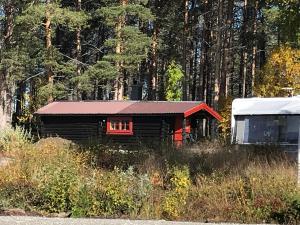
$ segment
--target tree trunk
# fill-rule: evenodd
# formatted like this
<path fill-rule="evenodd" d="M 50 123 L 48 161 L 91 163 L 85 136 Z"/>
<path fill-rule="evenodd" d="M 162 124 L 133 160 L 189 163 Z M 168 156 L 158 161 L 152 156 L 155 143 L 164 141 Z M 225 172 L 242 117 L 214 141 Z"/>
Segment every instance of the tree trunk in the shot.
<path fill-rule="evenodd" d="M 16 97 L 15 112 L 16 116 L 20 116 L 23 115 L 24 111 L 25 101 L 24 96 L 26 89 L 26 84 L 22 82 L 19 82 L 17 86 Z"/>
<path fill-rule="evenodd" d="M 12 116 L 10 113 L 10 108 L 9 104 L 7 97 L 8 94 L 7 91 L 8 90 L 5 76 L 1 71 L 0 78 L 0 117 L 0 130 L 4 129 L 5 127 L 10 125 Z"/>
<path fill-rule="evenodd" d="M 245 98 L 247 93 L 246 94 L 246 89 L 247 73 L 247 67 L 248 55 L 247 50 L 246 48 L 243 52 L 241 61 L 242 75 L 242 80 L 241 78 L 242 84 L 242 91 L 241 89 L 242 98 Z"/>
<path fill-rule="evenodd" d="M 218 104 L 220 92 L 220 83 L 221 59 L 222 54 L 221 50 L 222 46 L 221 47 L 222 30 L 223 22 L 222 24 L 223 16 L 223 0 L 219 0 L 218 5 L 218 15 L 217 20 L 218 18 L 217 25 L 216 43 L 215 62 L 215 73 L 214 82 L 213 101 L 213 105 L 215 109 L 218 109 Z"/>
<path fill-rule="evenodd" d="M 6 127 L 6 126 L 10 126 L 12 122 L 13 106 L 13 96 L 15 88 L 15 84 L 11 82 L 10 75 L 8 70 L 9 69 L 4 67 L 0 72 L 0 130 Z M 11 46 L 12 37 L 14 24 L 14 14 L 15 8 L 12 2 L 8 1 L 4 6 L 5 22 L 5 27 L 3 43 L 2 49 L 3 47 L 4 51 L 9 49 Z"/>
<path fill-rule="evenodd" d="M 46 0 L 46 5 L 45 22 L 45 26 L 46 44 L 46 48 L 48 60 L 51 61 L 52 59 L 52 43 L 51 24 L 51 17 L 50 13 L 49 8 L 48 8 L 51 2 L 51 0 Z M 48 80 L 48 87 L 50 91 L 49 95 L 48 96 L 48 103 L 54 102 L 53 101 L 53 94 L 54 78 L 54 74 L 52 70 L 51 65 L 47 64 L 46 67 L 46 72 Z"/>
<path fill-rule="evenodd" d="M 263 13 L 258 13 L 262 15 L 261 16 L 260 20 L 262 29 L 261 34 L 260 34 L 258 39 L 257 44 L 259 50 L 258 57 L 258 65 L 259 69 L 262 69 L 266 61 L 266 40 L 265 25 L 265 19 Z"/>
<path fill-rule="evenodd" d="M 209 53 L 210 55 L 211 37 L 211 20 L 210 16 L 211 8 L 211 2 L 208 1 L 210 0 L 206 0 L 204 3 L 204 15 L 203 30 L 201 46 L 200 67 L 200 74 L 199 79 L 201 79 L 201 85 L 199 85 L 199 93 L 200 97 L 199 99 L 207 103 L 208 103 L 209 99 L 208 98 L 210 85 L 209 87 L 210 77 L 210 70 L 209 66 L 210 62 L 210 58 Z"/>
<path fill-rule="evenodd" d="M 82 68 L 80 61 L 81 62 L 82 55 L 81 40 L 81 28 L 79 25 L 76 30 L 76 59 L 77 61 L 76 76 L 80 77 Z M 73 96 L 75 97 L 75 101 L 76 100 L 82 99 L 80 97 L 80 92 L 79 94 L 78 88 L 80 84 L 76 84 L 74 88 Z M 77 11 L 80 12 L 81 10 L 81 0 L 77 0 Z"/>
<path fill-rule="evenodd" d="M 248 20 L 248 0 L 244 0 L 243 16 L 243 20 L 241 30 L 241 45 L 242 43 L 241 50 L 240 67 L 240 71 L 239 90 L 239 96 L 244 98 L 245 96 L 246 98 L 246 86 L 247 72 L 248 52 L 247 53 L 248 48 L 247 37 L 246 32 L 247 34 Z"/>
<path fill-rule="evenodd" d="M 183 68 L 184 72 L 183 87 L 183 99 L 185 102 L 188 98 L 188 84 L 189 82 L 187 66 L 187 45 L 189 33 L 188 35 L 189 28 L 188 30 L 189 12 L 188 6 L 189 4 L 189 0 L 184 0 L 184 23 L 183 42 Z"/>
<path fill-rule="evenodd" d="M 259 4 L 257 0 L 255 2 L 255 12 L 253 18 L 253 33 L 252 50 L 252 56 L 251 73 L 251 96 L 254 96 L 254 87 L 255 83 L 256 67 L 256 63 L 257 45 L 257 20 L 258 4 Z"/>
<path fill-rule="evenodd" d="M 232 48 L 232 31 L 233 13 L 234 1 L 232 0 L 227 0 L 226 15 L 226 24 L 225 22 L 226 27 L 225 28 L 223 57 L 220 86 L 220 97 L 225 98 L 228 96 L 228 86 L 230 82 L 230 78 L 232 75 L 231 66 L 233 63 L 233 56 L 231 48 Z"/>
<path fill-rule="evenodd" d="M 157 83 L 158 77 L 157 70 L 158 56 L 157 58 L 158 40 L 158 33 L 159 31 L 156 23 L 154 21 L 154 25 L 152 38 L 151 53 L 151 57 L 149 71 L 150 74 L 149 79 L 149 83 L 148 100 L 157 100 L 158 88 Z"/>
<path fill-rule="evenodd" d="M 123 63 L 119 61 L 115 63 L 116 64 L 119 74 L 116 79 L 115 82 L 114 87 L 115 91 L 114 96 L 114 100 L 123 100 L 124 94 L 124 76 Z M 120 15 L 116 27 L 116 35 L 117 39 L 116 50 L 116 54 L 121 54 L 122 52 L 122 44 L 121 40 L 122 32 L 122 28 L 124 27 L 125 23 L 125 17 L 124 15 Z M 120 0 L 120 4 L 123 6 L 125 6 L 128 4 L 128 0 Z"/>
<path fill-rule="evenodd" d="M 194 56 L 193 60 L 193 64 L 192 81 L 191 100 L 193 101 L 197 101 L 198 100 L 197 95 L 197 87 L 198 83 L 197 76 L 198 72 L 197 68 L 198 69 L 197 65 L 198 57 L 198 47 L 197 42 L 195 42 L 194 46 L 193 55 L 194 53 L 193 58 Z"/>

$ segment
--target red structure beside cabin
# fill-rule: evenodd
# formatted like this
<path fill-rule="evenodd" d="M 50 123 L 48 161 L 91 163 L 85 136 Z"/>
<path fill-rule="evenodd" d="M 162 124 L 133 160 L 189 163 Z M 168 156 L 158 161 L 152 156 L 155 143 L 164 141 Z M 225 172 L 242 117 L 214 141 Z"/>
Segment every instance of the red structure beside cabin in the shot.
<path fill-rule="evenodd" d="M 170 102 L 138 101 L 87 101 L 73 102 L 68 101 L 64 102 L 53 102 L 35 112 L 40 117 L 41 123 L 41 133 L 43 137 L 52 136 L 58 136 L 78 142 L 94 142 L 111 141 L 115 143 L 127 144 L 134 143 L 147 143 L 154 144 L 166 141 L 179 145 L 191 139 L 196 139 L 197 134 L 201 133 L 204 121 L 208 121 L 214 119 L 220 120 L 221 116 L 211 108 L 202 102 Z"/>

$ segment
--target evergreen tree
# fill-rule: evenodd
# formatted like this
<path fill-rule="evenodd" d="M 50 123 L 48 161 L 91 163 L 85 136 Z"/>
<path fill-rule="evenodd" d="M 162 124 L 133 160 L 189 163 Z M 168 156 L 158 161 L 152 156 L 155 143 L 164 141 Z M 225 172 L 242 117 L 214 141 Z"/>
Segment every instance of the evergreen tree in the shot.
<path fill-rule="evenodd" d="M 25 68 L 24 66 L 26 62 L 30 62 L 29 55 L 24 52 L 24 46 L 16 33 L 15 25 L 16 27 L 15 21 L 19 11 L 21 11 L 26 3 L 26 1 L 4 0 L 0 0 L 0 13 L 2 18 L 0 18 L 0 63 L 0 129 L 1 129 L 12 122 L 13 108 L 15 92 L 17 88 L 19 82 L 26 77 Z"/>
<path fill-rule="evenodd" d="M 70 32 L 75 30 L 79 27 L 84 26 L 87 21 L 87 17 L 83 12 L 79 12 L 69 8 L 63 8 L 59 1 L 52 1 L 48 0 L 45 2 L 38 2 L 34 4 L 28 4 L 27 8 L 18 18 L 18 23 L 20 27 L 25 28 L 21 34 L 25 36 L 36 36 L 38 41 L 45 44 L 40 46 L 38 57 L 42 57 L 41 65 L 37 65 L 39 70 L 44 74 L 44 79 L 39 79 L 40 86 L 37 91 L 40 97 L 40 103 L 42 104 L 46 101 L 50 102 L 54 99 L 65 98 L 68 94 L 68 89 L 67 81 L 75 74 L 77 61 L 71 58 L 65 61 L 65 57 L 53 43 L 55 36 L 55 31 L 59 26 L 66 27 Z M 28 51 L 32 51 L 29 48 Z"/>
<path fill-rule="evenodd" d="M 142 33 L 141 28 L 149 25 L 149 20 L 153 20 L 153 16 L 148 8 L 145 7 L 147 1 L 143 0 L 133 0 L 131 1 L 125 0 L 119 1 L 108 1 L 111 5 L 101 8 L 98 12 L 105 18 L 106 24 L 114 29 L 114 33 L 105 43 L 109 50 L 109 53 L 103 58 L 109 61 L 113 62 L 117 69 L 118 74 L 114 82 L 114 87 L 115 91 L 114 98 L 116 100 L 122 100 L 126 94 L 125 93 L 125 86 L 130 86 L 139 68 L 141 61 L 147 58 L 148 49 L 150 45 L 150 39 L 146 34 Z"/>

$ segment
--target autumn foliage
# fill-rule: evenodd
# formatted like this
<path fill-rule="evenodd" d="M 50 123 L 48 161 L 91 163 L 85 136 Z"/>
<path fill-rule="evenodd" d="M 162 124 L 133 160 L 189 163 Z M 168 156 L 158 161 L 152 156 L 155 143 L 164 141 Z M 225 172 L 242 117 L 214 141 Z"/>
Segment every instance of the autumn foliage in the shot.
<path fill-rule="evenodd" d="M 284 88 L 291 88 L 296 92 L 294 93 L 299 93 L 300 89 L 300 49 L 294 49 L 288 46 L 282 46 L 282 47 L 275 49 L 271 54 L 266 64 L 263 68 L 256 82 L 256 94 L 259 96 L 274 97 L 287 96 L 288 94 Z"/>

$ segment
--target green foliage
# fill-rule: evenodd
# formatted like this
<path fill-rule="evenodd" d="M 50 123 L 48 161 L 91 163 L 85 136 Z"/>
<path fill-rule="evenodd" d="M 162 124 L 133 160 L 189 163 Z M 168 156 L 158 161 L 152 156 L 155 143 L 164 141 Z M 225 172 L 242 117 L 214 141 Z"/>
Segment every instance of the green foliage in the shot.
<path fill-rule="evenodd" d="M 170 65 L 168 66 L 167 75 L 167 80 L 166 95 L 166 99 L 169 101 L 177 101 L 181 100 L 182 96 L 182 80 L 184 75 L 182 70 L 181 66 L 175 63 L 175 61 L 172 61 Z"/>
<path fill-rule="evenodd" d="M 145 34 L 140 31 L 137 27 L 133 26 L 125 26 L 121 31 L 121 40 L 115 39 L 108 39 L 105 44 L 107 46 L 113 49 L 117 48 L 116 47 L 118 42 L 121 42 L 122 50 L 120 54 L 117 54 L 113 51 L 105 56 L 104 59 L 117 63 L 122 63 L 122 68 L 123 68 L 132 73 L 136 71 L 138 65 L 142 60 L 147 58 L 148 50 L 150 43 L 150 38 Z"/>
<path fill-rule="evenodd" d="M 37 171 L 34 177 L 34 181 L 39 182 L 37 187 L 41 194 L 44 202 L 41 207 L 41 208 L 50 212 L 65 212 L 71 209 L 70 195 L 73 187 L 81 181 L 79 181 L 80 177 L 78 175 L 78 166 L 74 160 L 70 161 L 68 154 L 66 149 L 66 153 L 62 152 L 58 155 L 57 161 L 50 163 L 49 162 Z"/>
<path fill-rule="evenodd" d="M 281 224 L 296 224 L 299 222 L 300 218 L 300 198 L 299 193 L 289 193 L 286 197 L 285 199 L 287 207 L 279 211 L 275 212 L 272 214 L 272 218 Z"/>
<path fill-rule="evenodd" d="M 266 0 L 266 7 L 263 11 L 267 21 L 269 29 L 279 32 L 278 37 L 280 43 L 286 44 L 290 44 L 293 46 L 299 47 L 300 43 L 300 25 L 299 16 L 300 18 L 299 2 L 296 0 Z"/>
<path fill-rule="evenodd" d="M 153 14 L 152 14 L 150 9 L 146 7 L 147 1 L 149 0 L 133 0 L 127 1 L 126 5 L 120 5 L 120 3 L 121 2 L 112 0 L 113 1 L 109 1 L 111 5 L 104 7 L 103 7 L 97 11 L 99 15 L 103 16 L 109 26 L 114 26 L 116 25 L 116 21 L 121 17 L 131 16 L 137 18 L 143 22 L 145 22 L 148 20 L 153 20 L 154 18 Z"/>
<path fill-rule="evenodd" d="M 9 183 L 1 184 L 0 189 L 0 209 L 3 208 L 17 208 L 34 211 L 35 209 L 35 204 L 36 204 L 42 199 L 39 199 L 39 193 L 37 189 L 33 188 L 33 186 L 29 183 L 24 182 L 20 182 L 18 183 Z"/>
<path fill-rule="evenodd" d="M 143 203 L 144 199 L 148 196 L 149 191 L 151 188 L 150 182 L 148 177 L 144 175 L 138 176 L 133 172 L 132 167 L 130 169 L 124 172 L 118 171 L 120 170 L 115 170 L 111 173 L 106 174 L 102 182 L 104 194 L 104 212 L 110 215 L 119 214 L 128 214 L 134 212 L 138 212 Z"/>
<path fill-rule="evenodd" d="M 152 187 L 150 180 L 147 174 L 138 174 L 131 168 L 125 171 L 115 169 L 112 171 L 101 171 L 98 169 L 94 169 L 87 165 L 87 154 L 75 152 L 76 147 L 69 142 L 62 139 L 57 139 L 51 138 L 46 140 L 42 140 L 35 145 L 31 144 L 20 146 L 13 152 L 9 154 L 14 160 L 4 167 L 0 167 L 0 207 L 10 207 L 14 206 L 29 209 L 34 207 L 38 210 L 49 213 L 72 212 L 72 216 L 76 217 L 81 216 L 92 216 L 137 215 L 149 197 Z M 19 142 L 24 144 L 22 140 L 14 140 Z M 24 186 L 24 190 L 18 188 Z"/>
<path fill-rule="evenodd" d="M 169 219 L 174 219 L 179 218 L 179 217 L 184 210 L 185 208 L 186 202 L 191 184 L 189 170 L 187 166 L 182 167 L 182 168 L 175 166 L 169 170 L 167 175 L 169 178 L 168 184 L 169 184 L 168 192 L 167 192 L 162 204 L 163 214 L 163 215 Z"/>
<path fill-rule="evenodd" d="M 116 69 L 110 62 L 106 61 L 99 61 L 95 63 L 95 64 L 88 67 L 81 76 L 76 76 L 72 78 L 71 79 L 71 83 L 75 84 L 77 86 L 79 91 L 85 91 L 89 93 L 93 91 L 94 87 L 93 85 L 96 81 L 98 82 L 102 82 L 107 80 L 111 80 L 115 78 L 117 76 L 118 72 Z"/>
<path fill-rule="evenodd" d="M 43 21 L 45 17 L 45 12 L 48 11 L 51 19 L 51 24 L 55 27 L 59 25 L 65 26 L 74 31 L 77 27 L 85 27 L 89 18 L 87 14 L 82 11 L 75 11 L 70 8 L 63 8 L 59 3 L 55 2 L 50 4 L 43 3 L 33 4 L 28 4 L 28 6 L 21 15 L 17 17 L 17 23 L 21 24 L 26 25 L 32 29 L 36 30 L 43 26 Z"/>
<path fill-rule="evenodd" d="M 119 71 L 120 70 L 119 66 L 121 65 L 122 72 L 126 72 L 132 75 L 136 73 L 140 62 L 147 58 L 151 42 L 151 38 L 141 31 L 140 23 L 146 22 L 149 20 L 153 20 L 154 18 L 149 8 L 145 7 L 145 0 L 141 1 L 128 1 L 125 5 L 119 3 L 121 2 L 110 1 L 110 5 L 97 10 L 98 15 L 103 16 L 106 22 L 106 24 L 114 29 L 114 36 L 105 41 L 105 45 L 109 50 L 108 54 L 104 56 L 104 59 L 115 63 Z M 116 52 L 117 45 L 119 47 L 121 52 Z"/>
<path fill-rule="evenodd" d="M 26 107 L 19 110 L 26 116 L 44 104 L 51 93 L 56 101 L 73 96 L 77 99 L 98 99 L 105 95 L 98 94 L 101 88 L 105 94 L 111 91 L 114 81 L 119 80 L 119 84 L 124 84 L 124 95 L 129 95 L 131 82 L 145 83 L 143 91 L 145 98 L 159 100 L 180 100 L 182 93 L 181 77 L 173 79 L 165 68 L 172 59 L 184 66 L 189 78 L 183 80 L 187 85 L 193 100 L 202 98 L 204 93 L 209 101 L 214 91 L 211 85 L 219 66 L 223 69 L 220 79 L 220 90 L 225 91 L 222 87 L 229 86 L 228 93 L 233 96 L 239 93 L 239 78 L 246 63 L 261 69 L 267 57 L 271 57 L 265 68 L 260 74 L 255 73 L 250 76 L 250 66 L 246 71 L 246 92 L 251 93 L 252 85 L 250 77 L 254 76 L 258 84 L 258 95 L 267 96 L 281 96 L 279 89 L 284 85 L 297 86 L 293 80 L 287 80 L 285 76 L 277 75 L 279 71 L 285 73 L 285 63 L 280 66 L 271 64 L 274 47 L 288 45 L 295 49 L 299 48 L 300 27 L 299 16 L 299 0 L 273 0 L 248 2 L 248 7 L 241 7 L 244 1 L 239 1 L 234 4 L 228 4 L 228 10 L 215 11 L 218 4 L 216 0 L 208 5 L 204 2 L 188 1 L 187 14 L 183 1 L 113 0 L 87 1 L 83 2 L 54 0 L 48 1 L 33 1 L 1 0 L 0 31 L 0 58 L 1 84 L 5 84 L 15 97 L 19 86 L 26 86 L 22 91 L 31 96 L 26 102 Z M 51 23 L 52 48 L 45 49 L 45 27 L 46 11 Z M 53 73 L 54 86 L 48 84 L 46 73 L 50 66 Z M 214 65 L 212 56 L 217 55 L 223 51 L 221 65 Z M 238 48 L 247 53 L 247 60 L 242 60 L 240 51 L 233 51 Z M 6 35 L 8 22 L 12 23 L 12 34 Z M 219 46 L 215 34 L 218 30 L 222 32 Z M 233 37 L 238 37 L 234 46 L 232 41 L 228 41 Z M 220 29 L 219 24 L 226 24 L 227 29 Z M 214 38 L 209 37 L 209 32 L 214 32 Z M 209 20 L 221 22 L 209 24 Z M 291 75 L 298 77 L 297 71 Z M 276 81 L 275 77 L 284 82 Z M 226 81 L 225 77 L 232 77 Z M 178 73 L 174 70 L 171 74 Z M 223 131 L 228 129 L 223 126 Z M 4 97 L 0 95 L 2 102 Z"/>
<path fill-rule="evenodd" d="M 15 32 L 18 43 L 22 45 L 22 50 L 24 53 L 19 51 L 18 54 L 27 58 L 18 61 L 23 70 L 16 68 L 19 72 L 23 72 L 21 80 L 34 80 L 36 96 L 35 97 L 35 103 L 30 103 L 37 107 L 44 105 L 47 100 L 49 95 L 51 95 L 56 99 L 67 99 L 70 92 L 70 81 L 76 73 L 77 66 L 77 62 L 70 57 L 65 58 L 66 55 L 61 52 L 59 47 L 54 44 L 56 36 L 55 30 L 59 28 L 66 30 L 66 33 L 74 35 L 74 33 L 78 28 L 83 29 L 88 28 L 87 23 L 90 18 L 88 14 L 83 10 L 77 11 L 73 8 L 63 6 L 60 1 L 52 1 L 49 5 L 44 2 L 39 2 L 24 4 L 24 8 L 16 17 L 15 21 L 16 25 Z M 51 33 L 52 45 L 50 49 L 46 49 L 46 46 L 44 42 L 45 30 L 45 24 L 46 12 L 49 13 L 48 17 L 51 21 Z M 48 84 L 46 73 L 46 67 L 50 67 L 54 75 L 54 86 Z"/>

